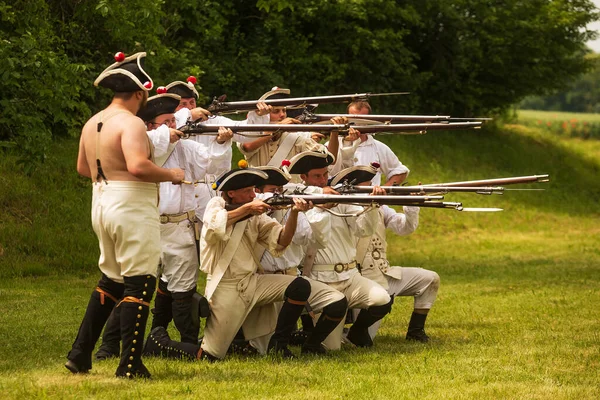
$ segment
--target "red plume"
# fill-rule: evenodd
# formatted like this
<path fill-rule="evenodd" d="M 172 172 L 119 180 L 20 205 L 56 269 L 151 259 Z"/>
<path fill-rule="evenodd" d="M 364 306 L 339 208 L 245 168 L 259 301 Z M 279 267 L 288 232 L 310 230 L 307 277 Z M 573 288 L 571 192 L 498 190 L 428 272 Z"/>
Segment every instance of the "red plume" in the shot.
<path fill-rule="evenodd" d="M 188 82 L 194 85 L 197 83 L 197 78 L 194 76 L 190 76 L 187 78 L 187 82 Z"/>
<path fill-rule="evenodd" d="M 162 86 L 161 86 L 157 88 L 156 91 L 157 94 L 162 94 L 167 93 L 167 91 L 166 87 Z"/>
<path fill-rule="evenodd" d="M 146 81 L 143 85 L 145 88 L 149 90 L 152 89 L 153 85 L 152 82 L 148 81 Z"/>
<path fill-rule="evenodd" d="M 371 165 L 373 168 L 378 169 L 380 168 L 380 164 L 376 162 L 372 162 Z"/>
<path fill-rule="evenodd" d="M 126 58 L 124 53 L 122 52 L 117 52 L 114 56 L 115 61 L 120 62 L 124 61 L 125 57 Z"/>
<path fill-rule="evenodd" d="M 284 159 L 281 164 L 282 167 L 288 167 L 292 164 L 291 163 L 289 160 L 285 159 Z"/>

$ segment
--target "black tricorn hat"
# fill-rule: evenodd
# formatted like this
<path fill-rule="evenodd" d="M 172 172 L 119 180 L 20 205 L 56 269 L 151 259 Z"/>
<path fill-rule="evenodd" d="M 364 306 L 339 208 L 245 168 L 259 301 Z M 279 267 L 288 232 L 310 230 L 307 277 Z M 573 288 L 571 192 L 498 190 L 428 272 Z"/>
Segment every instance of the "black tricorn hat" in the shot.
<path fill-rule="evenodd" d="M 345 181 L 349 183 L 359 184 L 364 182 L 371 181 L 378 171 L 376 167 L 372 165 L 367 166 L 365 165 L 359 165 L 344 169 L 339 172 L 331 178 L 330 185 L 336 185 Z"/>
<path fill-rule="evenodd" d="M 213 187 L 218 191 L 225 191 L 241 189 L 246 187 L 263 185 L 265 180 L 268 179 L 268 174 L 258 169 L 252 168 L 237 168 L 229 171 L 223 174 L 218 178 Z"/>
<path fill-rule="evenodd" d="M 148 91 L 153 88 L 153 82 L 150 76 L 145 72 L 144 68 L 145 52 L 140 52 L 125 58 L 124 53 L 117 53 L 114 58 L 118 61 L 108 67 L 98 76 L 94 82 L 94 86 L 102 86 L 117 92 L 133 92 L 141 90 Z"/>
<path fill-rule="evenodd" d="M 199 98 L 199 94 L 196 89 L 194 83 L 195 77 L 193 81 L 188 77 L 188 82 L 179 81 L 175 81 L 166 86 L 167 92 L 168 93 L 178 94 L 181 98 L 190 98 L 194 97 L 197 101 Z"/>
<path fill-rule="evenodd" d="M 311 170 L 325 168 L 334 162 L 334 156 L 327 151 L 320 152 L 318 151 L 306 151 L 296 155 L 289 160 L 290 161 L 289 172 L 292 174 L 307 174 Z"/>
<path fill-rule="evenodd" d="M 148 122 L 160 115 L 174 113 L 180 102 L 180 96 L 168 93 L 164 93 L 153 96 L 148 99 L 145 107 L 138 111 L 137 116 L 141 118 L 144 122 Z"/>
<path fill-rule="evenodd" d="M 268 177 L 265 181 L 262 182 L 259 186 L 270 184 L 271 185 L 279 186 L 283 186 L 287 184 L 291 180 L 291 176 L 286 171 L 276 167 L 272 166 L 261 166 L 256 168 L 257 169 L 267 173 Z"/>

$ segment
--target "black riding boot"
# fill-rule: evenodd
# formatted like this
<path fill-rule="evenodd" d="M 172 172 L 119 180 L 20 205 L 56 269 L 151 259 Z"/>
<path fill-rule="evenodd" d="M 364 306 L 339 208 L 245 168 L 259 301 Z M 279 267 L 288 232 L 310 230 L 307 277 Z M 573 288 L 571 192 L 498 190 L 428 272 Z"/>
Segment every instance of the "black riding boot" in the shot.
<path fill-rule="evenodd" d="M 286 358 L 293 358 L 294 354 L 287 347 L 289 343 L 292 332 L 297 325 L 297 321 L 303 310 L 307 300 L 310 295 L 310 283 L 305 279 L 299 277 L 290 283 L 285 292 L 285 300 L 282 308 L 279 314 L 275 331 L 269 342 L 268 349 L 269 352 L 273 351 Z"/>
<path fill-rule="evenodd" d="M 181 342 L 196 344 L 198 343 L 199 327 L 199 317 L 197 314 L 193 320 L 192 315 L 192 299 L 195 292 L 196 294 L 196 289 L 195 286 L 192 290 L 185 292 L 173 292 L 172 295 L 173 300 L 172 305 L 173 319 L 176 327 L 180 333 L 181 338 Z"/>
<path fill-rule="evenodd" d="M 326 352 L 324 347 L 321 344 L 327 337 L 337 326 L 344 319 L 347 308 L 347 300 L 345 297 L 325 307 L 316 325 L 304 344 L 302 348 L 302 354 L 323 354 Z"/>
<path fill-rule="evenodd" d="M 373 342 L 369 334 L 368 329 L 371 325 L 382 318 L 391 311 L 394 299 L 392 295 L 390 302 L 381 306 L 373 306 L 367 309 L 361 310 L 356 319 L 356 320 L 348 332 L 347 339 L 358 347 L 372 347 Z"/>
<path fill-rule="evenodd" d="M 171 293 L 167 287 L 168 284 L 161 279 L 158 279 L 158 287 L 155 299 L 155 306 L 152 310 L 153 318 L 152 320 L 151 331 L 158 326 L 162 326 L 166 329 L 173 318 Z"/>
<path fill-rule="evenodd" d="M 406 337 L 406 340 L 411 340 L 418 341 L 424 343 L 429 342 L 429 336 L 425 333 L 424 328 L 425 322 L 428 314 L 420 314 L 413 312 L 410 320 Z"/>
<path fill-rule="evenodd" d="M 68 355 L 68 360 L 65 367 L 74 373 L 87 373 L 92 367 L 92 353 L 97 341 L 110 314 L 118 299 L 122 297 L 124 288 L 122 284 L 113 281 L 103 274 L 96 289 L 92 293 L 83 319 L 76 338 Z"/>
<path fill-rule="evenodd" d="M 95 355 L 95 360 L 102 360 L 114 357 L 119 357 L 120 353 L 120 342 L 121 338 L 120 323 L 120 307 L 114 307 L 105 326 L 102 338 L 102 343 Z"/>
<path fill-rule="evenodd" d="M 141 276 L 124 277 L 125 287 L 123 298 L 118 307 L 121 307 L 121 331 L 122 351 L 120 363 L 116 371 L 116 376 L 131 378 L 137 377 L 150 378 L 150 374 L 142 362 L 141 357 L 143 346 L 143 342 L 149 311 L 149 305 L 156 287 L 156 278 L 150 275 L 145 275 Z"/>

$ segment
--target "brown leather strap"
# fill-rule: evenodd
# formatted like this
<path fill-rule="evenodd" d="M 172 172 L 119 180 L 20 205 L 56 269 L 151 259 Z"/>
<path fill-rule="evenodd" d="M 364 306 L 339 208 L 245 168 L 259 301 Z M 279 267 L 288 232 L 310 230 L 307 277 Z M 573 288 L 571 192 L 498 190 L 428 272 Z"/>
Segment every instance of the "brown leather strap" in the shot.
<path fill-rule="evenodd" d="M 132 296 L 128 296 L 124 298 L 123 298 L 119 304 L 119 305 L 124 302 L 128 302 L 137 303 L 149 307 L 150 304 L 149 303 L 139 299 Z"/>
<path fill-rule="evenodd" d="M 94 290 L 100 293 L 100 299 L 101 305 L 104 305 L 105 303 L 105 296 L 109 298 L 114 302 L 116 303 L 119 301 L 114 296 L 109 293 L 98 287 Z"/>
<path fill-rule="evenodd" d="M 287 298 L 286 301 L 291 304 L 295 305 L 299 305 L 304 306 L 306 303 L 306 301 L 298 301 Z"/>
<path fill-rule="evenodd" d="M 171 295 L 170 294 L 165 292 L 159 288 L 157 288 L 157 294 L 163 295 L 161 296 L 171 297 Z"/>
<path fill-rule="evenodd" d="M 339 318 L 333 318 L 325 314 L 323 314 L 323 318 L 326 319 L 336 322 L 339 322 L 343 320 L 344 318 L 345 317 Z"/>

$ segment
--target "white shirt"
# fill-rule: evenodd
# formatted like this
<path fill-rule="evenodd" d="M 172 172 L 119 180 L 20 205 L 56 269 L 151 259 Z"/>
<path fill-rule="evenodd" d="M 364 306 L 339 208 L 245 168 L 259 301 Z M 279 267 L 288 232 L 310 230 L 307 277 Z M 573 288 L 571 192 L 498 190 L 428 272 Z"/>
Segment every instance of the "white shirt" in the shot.
<path fill-rule="evenodd" d="M 205 179 L 206 172 L 210 161 L 222 159 L 227 156 L 227 150 L 231 147 L 226 144 L 219 144 L 214 140 L 209 149 L 203 144 L 192 141 L 183 139 L 175 143 L 175 148 L 168 158 L 163 166 L 165 168 L 180 168 L 184 170 L 184 180 L 192 182 Z M 162 214 L 176 214 L 196 209 L 197 204 L 197 200 L 195 195 L 196 189 L 194 184 L 183 184 L 175 185 L 170 182 L 160 182 L 160 193 L 159 212 Z"/>
<path fill-rule="evenodd" d="M 168 127 L 164 124 L 153 130 L 147 131 L 147 134 L 154 146 L 154 158 L 163 156 L 167 152 L 170 141 L 170 131 Z"/>
<path fill-rule="evenodd" d="M 323 249 L 317 249 L 313 265 L 333 265 L 339 263 L 349 263 L 356 260 L 356 237 L 361 237 L 370 236 L 375 232 L 379 218 L 378 209 L 374 208 L 356 217 L 342 217 L 332 216 L 330 226 L 331 228 L 329 232 L 324 232 L 328 239 L 327 247 Z M 339 273 L 334 271 L 311 271 L 311 278 L 324 282 L 334 282 L 343 281 L 348 279 L 358 272 L 356 268 Z M 331 209 L 331 210 L 337 213 L 348 214 L 356 214 L 363 211 L 364 207 L 346 204 L 339 204 Z M 320 213 L 328 213 L 324 210 L 316 207 L 306 213 L 309 221 L 318 218 Z"/>
<path fill-rule="evenodd" d="M 360 139 L 353 142 L 347 142 L 340 138 L 340 144 L 336 163 L 329 169 L 330 175 L 334 175 L 343 169 L 356 165 L 369 165 L 374 162 L 380 163 L 380 170 L 371 181 L 372 185 L 381 185 L 381 175 L 384 174 L 388 180 L 393 176 L 410 172 L 408 168 L 401 163 L 391 149 L 385 144 L 375 139 L 371 136 L 367 136 L 367 140 L 361 143 Z"/>

